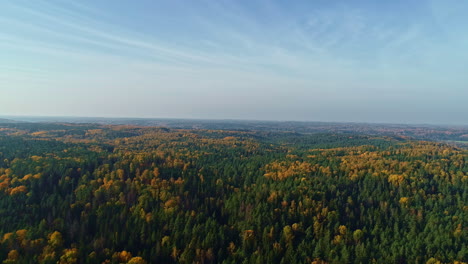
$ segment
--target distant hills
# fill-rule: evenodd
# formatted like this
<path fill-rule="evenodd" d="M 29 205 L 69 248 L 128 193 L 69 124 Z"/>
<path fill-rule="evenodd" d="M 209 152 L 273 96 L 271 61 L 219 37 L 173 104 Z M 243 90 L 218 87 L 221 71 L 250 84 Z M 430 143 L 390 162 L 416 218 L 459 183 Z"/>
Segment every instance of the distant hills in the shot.
<path fill-rule="evenodd" d="M 245 131 L 282 132 L 308 134 L 315 133 L 364 134 L 378 136 L 387 136 L 400 138 L 448 142 L 452 144 L 465 146 L 468 145 L 468 126 L 417 124 L 402 124 L 335 122 L 277 121 L 241 120 L 214 120 L 192 119 L 148 118 L 116 118 L 94 117 L 49 117 L 3 116 L 0 120 L 0 124 L 7 126 L 28 129 L 37 129 L 46 123 L 48 126 L 52 124 L 82 124 L 87 126 L 100 125 L 123 125 L 147 127 L 164 127 L 172 129 L 191 129 Z"/>
<path fill-rule="evenodd" d="M 24 123 L 21 121 L 17 121 L 9 119 L 0 118 L 0 123 Z"/>

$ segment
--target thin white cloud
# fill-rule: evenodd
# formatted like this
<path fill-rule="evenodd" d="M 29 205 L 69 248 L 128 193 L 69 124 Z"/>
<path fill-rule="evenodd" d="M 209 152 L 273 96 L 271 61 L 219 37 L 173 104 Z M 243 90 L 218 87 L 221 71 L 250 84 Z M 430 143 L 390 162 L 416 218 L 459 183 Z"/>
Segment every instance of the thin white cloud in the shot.
<path fill-rule="evenodd" d="M 176 114 L 183 115 L 182 108 L 202 116 L 214 111 L 235 117 L 235 101 L 265 114 L 269 111 L 279 114 L 279 110 L 296 109 L 294 113 L 310 111 L 355 108 L 361 104 L 371 106 L 372 101 L 385 104 L 385 100 L 402 101 L 399 96 L 417 97 L 422 88 L 434 91 L 445 83 L 458 88 L 462 77 L 442 79 L 428 73 L 437 68 L 436 61 L 461 63 L 462 59 L 446 55 L 451 45 L 441 43 L 429 43 L 431 30 L 422 18 L 418 17 L 402 21 L 389 17 L 381 18 L 365 9 L 333 4 L 309 4 L 300 9 L 289 8 L 285 11 L 277 2 L 265 0 L 244 7 L 240 2 L 224 1 L 209 1 L 181 5 L 183 17 L 175 17 L 174 21 L 190 28 L 176 27 L 165 30 L 164 28 L 138 30 L 118 19 L 117 15 L 111 13 L 112 6 L 105 10 L 94 8 L 92 2 L 78 2 L 22 1 L 6 3 L 7 8 L 0 11 L 0 75 L 0 90 L 8 91 L 9 99 L 0 111 L 21 103 L 19 96 L 30 90 L 33 95 L 40 99 L 40 89 L 57 95 L 56 99 L 43 97 L 49 104 L 65 98 L 69 92 L 74 102 L 86 102 L 89 93 L 94 95 L 89 104 L 90 113 L 104 100 L 112 95 L 114 102 L 104 111 L 117 113 L 147 111 L 167 116 Z M 139 106 L 118 107 L 128 101 Z M 455 77 L 459 72 L 451 73 L 445 70 L 446 76 Z M 216 110 L 225 106 L 226 112 Z M 158 100 L 157 107 L 151 103 Z M 153 32 L 164 32 L 161 36 Z M 8 7 L 16 12 L 8 12 Z"/>

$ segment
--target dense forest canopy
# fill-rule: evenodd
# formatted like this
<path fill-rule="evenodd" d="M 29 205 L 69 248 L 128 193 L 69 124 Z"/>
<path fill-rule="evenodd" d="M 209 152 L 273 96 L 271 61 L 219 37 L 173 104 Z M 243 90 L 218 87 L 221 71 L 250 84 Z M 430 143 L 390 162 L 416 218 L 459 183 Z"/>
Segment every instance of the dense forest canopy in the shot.
<path fill-rule="evenodd" d="M 422 135 L 426 138 L 437 137 L 441 140 L 462 141 L 466 131 L 460 128 L 448 132 L 438 128 L 429 133 L 423 129 L 397 133 L 385 133 L 378 129 L 294 129 L 293 124 L 287 129 L 252 128 L 239 130 L 212 128 L 183 128 L 124 125 L 6 122 L 0 125 L 0 260 L 6 263 L 460 263 L 468 262 L 468 153 L 464 148 L 444 142 L 414 140 Z"/>

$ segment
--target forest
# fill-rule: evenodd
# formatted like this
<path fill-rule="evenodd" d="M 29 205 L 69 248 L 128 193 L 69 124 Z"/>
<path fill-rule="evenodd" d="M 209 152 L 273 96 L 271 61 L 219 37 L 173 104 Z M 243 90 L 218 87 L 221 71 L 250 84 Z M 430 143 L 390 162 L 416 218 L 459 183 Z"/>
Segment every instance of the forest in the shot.
<path fill-rule="evenodd" d="M 350 129 L 294 130 L 294 124 L 286 129 L 237 129 L 231 127 L 202 128 L 104 124 L 5 122 L 0 125 L 0 262 L 5 263 L 313 263 L 468 263 L 468 150 L 462 146 L 439 141 L 424 140 L 394 133 L 365 133 L 371 130 Z M 414 136 L 424 129 L 406 131 Z M 436 129 L 439 134 L 447 137 L 452 134 Z M 456 135 L 463 138 L 463 131 Z"/>

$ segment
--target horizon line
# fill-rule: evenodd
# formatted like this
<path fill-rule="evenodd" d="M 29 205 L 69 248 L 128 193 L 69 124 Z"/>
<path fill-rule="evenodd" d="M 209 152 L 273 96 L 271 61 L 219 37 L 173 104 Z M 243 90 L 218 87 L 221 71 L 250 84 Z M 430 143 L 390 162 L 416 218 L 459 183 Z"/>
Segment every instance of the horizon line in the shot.
<path fill-rule="evenodd" d="M 58 115 L 0 115 L 0 118 L 12 119 L 13 118 L 58 118 L 67 119 L 65 118 L 77 119 L 81 118 L 86 119 L 116 119 L 139 120 L 182 120 L 205 121 L 216 121 L 261 122 L 286 123 L 288 122 L 305 123 L 313 123 L 344 124 L 352 124 L 359 125 L 357 124 L 372 125 L 383 125 L 428 126 L 439 126 L 468 127 L 468 124 L 454 123 L 411 123 L 409 122 L 405 123 L 389 122 L 381 121 L 383 122 L 361 121 L 335 121 L 331 120 L 329 121 L 307 120 L 294 120 L 254 119 L 232 118 L 206 118 L 184 117 L 146 117 L 124 116 L 74 116 L 66 115 L 62 116 Z M 22 121 L 20 120 L 13 120 L 14 121 Z"/>

